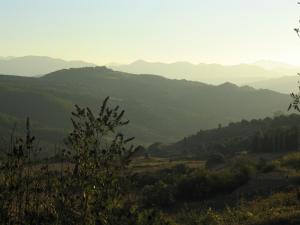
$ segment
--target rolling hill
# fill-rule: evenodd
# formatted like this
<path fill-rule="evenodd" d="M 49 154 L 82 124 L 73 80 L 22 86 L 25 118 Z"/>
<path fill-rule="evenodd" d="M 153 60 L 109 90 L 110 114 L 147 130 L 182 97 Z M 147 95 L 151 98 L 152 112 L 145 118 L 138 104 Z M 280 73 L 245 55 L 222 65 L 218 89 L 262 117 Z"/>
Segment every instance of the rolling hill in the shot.
<path fill-rule="evenodd" d="M 7 135 L 11 128 L 13 121 L 21 121 L 28 116 L 32 118 L 33 124 L 37 133 L 50 142 L 57 141 L 70 129 L 71 125 L 69 117 L 75 103 L 81 106 L 89 106 L 95 111 L 100 105 L 102 100 L 107 96 L 111 96 L 111 104 L 118 104 L 126 110 L 126 116 L 131 122 L 125 132 L 130 136 L 135 136 L 138 143 L 149 144 L 157 141 L 166 143 L 175 141 L 184 136 L 190 135 L 201 129 L 207 129 L 217 127 L 219 123 L 225 125 L 230 122 L 246 119 L 260 118 L 271 115 L 278 110 L 285 111 L 290 101 L 289 96 L 266 90 L 258 90 L 248 87 L 239 87 L 229 82 L 218 86 L 209 85 L 202 83 L 183 80 L 172 80 L 153 75 L 135 75 L 127 73 L 114 71 L 105 67 L 86 67 L 60 70 L 38 78 L 34 78 L 14 76 L 0 76 L 0 99 L 1 103 L 0 114 L 0 133 Z"/>

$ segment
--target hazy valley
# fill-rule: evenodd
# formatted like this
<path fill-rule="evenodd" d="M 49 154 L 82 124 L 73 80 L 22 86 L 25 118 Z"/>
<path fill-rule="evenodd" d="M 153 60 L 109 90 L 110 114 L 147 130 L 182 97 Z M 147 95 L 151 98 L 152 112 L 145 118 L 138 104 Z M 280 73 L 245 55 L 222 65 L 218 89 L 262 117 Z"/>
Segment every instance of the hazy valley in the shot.
<path fill-rule="evenodd" d="M 2 0 L 0 6 L 1 50 L 0 63 L 0 225 L 300 225 L 300 219 L 300 55 L 300 25 L 296 23 L 299 12 L 296 2 L 259 0 L 249 2 L 237 0 L 226 1 L 164 0 L 139 1 L 69 0 Z"/>
<path fill-rule="evenodd" d="M 219 85 L 209 85 L 204 83 L 182 80 L 172 80 L 154 75 L 135 75 L 111 70 L 104 67 L 88 67 L 84 68 L 60 70 L 37 78 L 32 78 L 12 76 L 0 76 L 0 96 L 3 102 L 0 113 L 3 121 L 16 121 L 21 120 L 29 116 L 36 122 L 36 128 L 41 130 L 53 138 L 52 132 L 66 132 L 71 126 L 68 116 L 73 109 L 75 104 L 89 106 L 95 111 L 100 103 L 106 96 L 110 96 L 113 103 L 121 105 L 126 111 L 127 117 L 132 121 L 127 130 L 130 136 L 135 136 L 139 143 L 150 144 L 157 141 L 169 143 L 188 135 L 192 134 L 201 129 L 215 128 L 220 124 L 224 125 L 244 119 L 262 118 L 268 116 L 272 117 L 274 113 L 280 111 L 286 114 L 289 101 L 289 96 L 266 90 L 257 90 L 247 86 L 239 87 L 229 82 Z M 1 129 L 12 127 L 7 124 Z"/>

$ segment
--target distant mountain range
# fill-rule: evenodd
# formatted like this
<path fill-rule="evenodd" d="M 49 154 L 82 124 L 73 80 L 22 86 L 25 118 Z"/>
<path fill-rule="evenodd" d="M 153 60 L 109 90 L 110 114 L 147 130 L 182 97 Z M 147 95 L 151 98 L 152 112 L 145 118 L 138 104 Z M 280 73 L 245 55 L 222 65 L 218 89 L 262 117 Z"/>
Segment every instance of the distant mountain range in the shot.
<path fill-rule="evenodd" d="M 294 93 L 298 93 L 299 91 L 299 86 L 298 82 L 300 79 L 300 77 L 298 76 L 287 76 L 283 77 L 264 80 L 256 82 L 250 83 L 248 85 L 256 88 L 263 89 L 267 89 L 276 91 L 281 93 L 285 93 L 288 94 L 294 92 Z"/>
<path fill-rule="evenodd" d="M 291 69 L 300 68 L 299 66 L 289 64 L 277 61 L 265 60 L 259 60 L 252 64 L 260 67 L 261 67 L 268 70 L 279 69 Z"/>
<path fill-rule="evenodd" d="M 164 63 L 158 62 L 156 63 L 139 60 L 127 65 L 123 65 L 115 63 L 107 64 L 108 67 L 118 71 L 126 72 L 136 74 L 154 74 L 163 76 L 170 79 L 183 79 L 202 82 L 217 85 L 226 82 L 231 82 L 239 85 L 286 76 L 294 76 L 300 69 L 300 67 L 295 66 L 280 62 L 264 60 L 258 61 L 252 64 L 244 64 L 228 66 L 217 64 L 206 64 L 202 63 L 198 64 L 193 64 L 188 62 Z M 69 61 L 43 56 L 26 56 L 22 57 L 0 57 L 0 74 L 27 76 L 34 76 L 41 75 L 63 69 L 97 66 L 94 64 L 82 61 Z"/>
<path fill-rule="evenodd" d="M 279 62 L 261 60 L 254 64 L 270 70 L 275 71 L 282 75 L 279 77 L 274 77 L 270 79 L 260 80 L 261 81 L 251 82 L 247 83 L 247 85 L 257 88 L 267 89 L 276 91 L 277 92 L 286 93 L 288 94 L 292 92 L 298 92 L 299 90 L 298 84 L 299 78 L 300 77 L 296 75 L 300 72 L 300 67 Z"/>
<path fill-rule="evenodd" d="M 165 63 L 153 63 L 140 60 L 127 65 L 122 65 L 114 63 L 107 65 L 111 69 L 136 74 L 156 74 L 171 79 L 183 79 L 202 82 L 217 85 L 227 82 L 234 83 L 240 85 L 247 85 L 252 87 L 272 90 L 283 93 L 289 93 L 293 91 L 298 91 L 297 82 L 299 78 L 295 75 L 300 71 L 300 67 L 276 61 L 262 60 L 256 62 L 252 64 L 246 64 L 227 66 L 216 64 L 193 64 L 186 62 L 180 62 L 167 64 Z M 97 65 L 81 61 L 69 61 L 41 56 L 26 56 L 22 57 L 0 57 L 0 74 L 26 76 L 39 76 L 59 70 L 73 68 L 92 67 Z"/>
<path fill-rule="evenodd" d="M 70 119 L 70 113 L 73 109 L 73 105 L 76 103 L 82 106 L 89 106 L 95 111 L 106 96 L 111 96 L 113 105 L 118 104 L 126 110 L 126 115 L 131 122 L 125 133 L 137 137 L 137 143 L 149 144 L 156 141 L 167 143 L 171 142 L 202 129 L 214 128 L 221 124 L 225 124 L 243 119 L 260 118 L 273 115 L 276 111 L 280 110 L 285 112 L 290 101 L 290 96 L 267 90 L 259 90 L 249 87 L 239 87 L 229 82 L 218 86 L 209 85 L 202 83 L 183 80 L 171 80 L 157 75 L 137 75 L 114 71 L 105 67 L 91 67 L 87 68 L 67 69 L 57 71 L 38 78 L 33 78 L 13 76 L 0 76 L 0 134 L 8 136 L 14 122 L 21 123 L 26 117 L 30 116 L 37 135 L 50 142 L 54 142 L 65 135 L 71 127 Z"/>
<path fill-rule="evenodd" d="M 296 75 L 297 68 L 290 66 L 290 67 L 285 64 L 271 61 L 259 61 L 253 64 L 243 64 L 230 66 L 226 66 L 217 64 L 193 64 L 186 62 L 179 62 L 167 64 L 165 63 L 156 63 L 139 60 L 128 65 L 110 66 L 115 70 L 137 74 L 154 74 L 161 75 L 170 79 L 183 79 L 202 82 L 212 84 L 220 84 L 226 82 L 231 82 L 239 85 L 246 84 L 268 79 L 277 78 L 284 76 Z"/>
<path fill-rule="evenodd" d="M 26 56 L 22 57 L 0 57 L 0 74 L 12 75 L 27 76 L 37 76 L 52 72 L 63 69 L 72 68 L 86 67 L 91 66 L 95 66 L 95 64 L 85 62 L 81 61 L 66 61 L 61 59 L 57 59 L 44 56 Z"/>
<path fill-rule="evenodd" d="M 300 67 L 280 62 L 264 60 L 258 61 L 252 64 L 245 64 L 229 66 L 214 64 L 197 64 L 197 65 L 185 62 L 180 62 L 168 64 L 162 63 L 152 63 L 140 60 L 128 65 L 109 66 L 116 70 L 137 74 L 141 73 L 148 74 L 158 74 L 171 79 L 184 79 L 203 82 L 213 84 L 218 84 L 226 82 L 231 82 L 240 85 L 246 85 L 261 89 L 267 89 L 283 93 L 297 92 L 299 89 L 297 84 L 299 79 L 296 73 L 300 72 Z"/>

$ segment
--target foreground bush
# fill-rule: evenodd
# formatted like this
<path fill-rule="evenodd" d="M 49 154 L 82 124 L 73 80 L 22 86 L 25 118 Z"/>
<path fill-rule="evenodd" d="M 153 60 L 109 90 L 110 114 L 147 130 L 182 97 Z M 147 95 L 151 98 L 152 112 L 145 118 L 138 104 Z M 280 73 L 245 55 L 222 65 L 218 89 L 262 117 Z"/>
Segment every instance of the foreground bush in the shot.
<path fill-rule="evenodd" d="M 248 203 L 244 203 L 236 208 L 230 208 L 228 207 L 222 211 L 216 211 L 209 209 L 202 211 L 197 211 L 189 209 L 186 209 L 180 213 L 177 217 L 177 221 L 182 224 L 189 225 L 295 225 L 299 224 L 300 220 L 300 203 L 297 197 L 299 192 L 295 190 L 290 192 L 284 193 L 277 193 L 267 198 L 254 200 Z"/>
<path fill-rule="evenodd" d="M 281 165 L 288 168 L 298 170 L 300 170 L 300 153 L 291 153 L 281 159 Z"/>
<path fill-rule="evenodd" d="M 245 158 L 236 158 L 229 167 L 217 171 L 202 169 L 194 169 L 188 168 L 182 165 L 154 172 L 149 172 L 135 175 L 135 181 L 138 188 L 138 192 L 141 190 L 140 196 L 142 204 L 147 207 L 154 207 L 168 208 L 178 203 L 198 201 L 206 200 L 217 196 L 230 193 L 242 185 L 248 182 L 256 173 L 256 164 Z"/>
<path fill-rule="evenodd" d="M 39 224 L 72 225 L 155 225 L 172 224 L 159 213 L 141 209 L 130 197 L 130 185 L 128 165 L 132 155 L 135 151 L 129 143 L 133 138 L 126 139 L 118 130 L 129 122 L 123 120 L 124 111 L 120 111 L 119 107 L 111 108 L 107 106 L 108 98 L 106 98 L 97 115 L 93 114 L 89 108 L 81 108 L 76 105 L 76 110 L 72 115 L 73 130 L 68 138 L 66 149 L 62 151 L 60 168 L 50 170 L 48 163 L 39 163 L 35 160 L 34 137 L 31 137 L 29 120 L 27 120 L 27 134 L 25 139 L 16 139 L 12 136 L 11 146 L 1 161 L 0 180 L 0 224 L 7 225 L 35 225 Z"/>
<path fill-rule="evenodd" d="M 152 185 L 147 185 L 143 188 L 142 193 L 142 197 L 141 202 L 147 207 L 162 207 L 164 208 L 172 206 L 172 205 L 175 201 L 174 196 L 174 190 L 171 189 L 174 188 L 170 185 L 168 185 L 162 181 L 160 181 Z"/>
<path fill-rule="evenodd" d="M 206 162 L 206 166 L 207 168 L 211 168 L 215 166 L 217 166 L 221 164 L 225 163 L 226 159 L 225 161 L 225 156 L 223 154 L 219 153 L 214 153 L 210 155 L 209 156 Z"/>
<path fill-rule="evenodd" d="M 184 177 L 178 182 L 176 196 L 177 199 L 183 201 L 199 201 L 203 200 L 222 194 L 230 193 L 243 184 L 247 182 L 250 178 L 248 172 L 243 170 L 237 171 L 232 172 L 232 171 L 226 169 L 221 171 L 214 172 L 208 171 L 199 171 Z"/>

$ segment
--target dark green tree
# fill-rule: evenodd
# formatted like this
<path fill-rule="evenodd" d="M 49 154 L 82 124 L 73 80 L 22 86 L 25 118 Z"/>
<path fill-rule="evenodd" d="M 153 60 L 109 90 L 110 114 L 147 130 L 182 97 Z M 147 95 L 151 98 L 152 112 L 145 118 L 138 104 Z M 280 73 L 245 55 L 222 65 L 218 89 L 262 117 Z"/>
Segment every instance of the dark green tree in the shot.
<path fill-rule="evenodd" d="M 295 110 L 299 112 L 300 112 L 299 104 L 300 102 L 300 82 L 298 81 L 299 92 L 297 93 L 292 93 L 290 94 L 292 98 L 292 102 L 290 104 L 288 110 L 289 108 L 289 110 L 293 108 Z M 300 28 L 298 27 L 296 28 L 294 28 L 294 30 L 299 38 L 300 38 Z M 300 76 L 300 73 L 298 73 L 298 76 Z M 300 4 L 300 2 L 297 3 Z M 300 24 L 300 19 L 299 22 Z"/>

